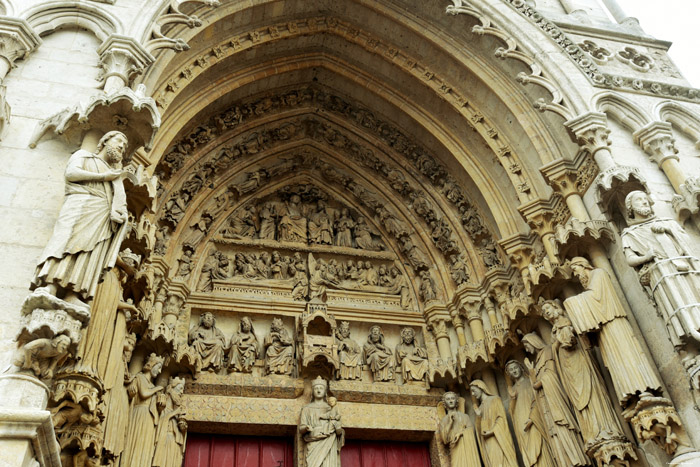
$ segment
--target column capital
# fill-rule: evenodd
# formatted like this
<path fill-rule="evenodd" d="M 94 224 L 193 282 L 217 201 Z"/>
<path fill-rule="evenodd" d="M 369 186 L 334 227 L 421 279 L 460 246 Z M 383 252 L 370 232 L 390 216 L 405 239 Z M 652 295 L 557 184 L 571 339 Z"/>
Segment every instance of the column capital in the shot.
<path fill-rule="evenodd" d="M 573 140 L 577 142 L 581 148 L 586 149 L 592 156 L 601 149 L 606 148 L 610 145 L 610 141 L 608 137 L 610 132 L 607 122 L 607 117 L 604 113 L 598 112 L 588 112 L 572 119 L 564 123 Z"/>
<path fill-rule="evenodd" d="M 584 151 L 579 151 L 573 159 L 559 158 L 541 167 L 540 171 L 545 179 L 552 188 L 563 196 L 565 199 L 574 194 L 583 195 L 594 181 L 599 169 L 594 159 Z"/>
<path fill-rule="evenodd" d="M 102 69 L 102 72 L 99 78 L 103 83 L 109 78 L 113 76 L 119 77 L 123 82 L 123 86 L 128 86 L 132 78 L 140 74 L 155 61 L 154 57 L 134 38 L 122 35 L 112 34 L 101 44 L 97 51 L 100 57 L 99 62 Z"/>
<path fill-rule="evenodd" d="M 668 159 L 673 159 L 678 160 L 678 150 L 675 146 L 675 140 L 672 133 L 672 125 L 667 122 L 657 122 L 652 122 L 640 129 L 633 134 L 634 141 L 650 156 L 650 159 L 660 166 Z"/>
<path fill-rule="evenodd" d="M 14 62 L 25 57 L 39 46 L 42 42 L 38 35 L 32 28 L 27 21 L 19 18 L 7 17 L 0 17 L 0 57 L 7 61 L 10 66 L 14 66 Z"/>
<path fill-rule="evenodd" d="M 538 199 L 519 206 L 518 210 L 531 228 L 541 237 L 554 233 L 556 225 L 563 224 L 570 215 L 566 206 L 561 196 L 557 194 L 548 199 Z"/>

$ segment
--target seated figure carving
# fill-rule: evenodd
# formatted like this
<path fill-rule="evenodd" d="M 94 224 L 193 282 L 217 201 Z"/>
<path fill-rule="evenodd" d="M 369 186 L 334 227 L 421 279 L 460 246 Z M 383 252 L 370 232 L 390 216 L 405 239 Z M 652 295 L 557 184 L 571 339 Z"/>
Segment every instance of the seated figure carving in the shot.
<path fill-rule="evenodd" d="M 223 362 L 224 350 L 226 346 L 226 340 L 224 334 L 215 325 L 215 318 L 211 312 L 205 312 L 200 317 L 198 326 L 192 328 L 189 333 L 189 343 L 200 355 L 202 362 L 202 370 L 206 370 L 215 372 L 221 369 Z"/>

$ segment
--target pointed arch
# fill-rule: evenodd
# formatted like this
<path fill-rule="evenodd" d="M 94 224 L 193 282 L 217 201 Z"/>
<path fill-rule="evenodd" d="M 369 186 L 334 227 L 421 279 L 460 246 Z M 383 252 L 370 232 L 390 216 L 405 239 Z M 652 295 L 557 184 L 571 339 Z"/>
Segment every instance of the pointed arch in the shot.
<path fill-rule="evenodd" d="M 83 2 L 55 1 L 51 2 L 43 2 L 23 12 L 22 16 L 40 36 L 44 36 L 62 28 L 73 26 L 84 28 L 92 32 L 99 40 L 104 41 L 112 34 L 123 34 L 124 29 L 120 20 L 100 6 Z"/>
<path fill-rule="evenodd" d="M 596 110 L 605 113 L 633 132 L 637 131 L 652 121 L 651 115 L 628 99 L 616 93 L 610 92 L 604 92 L 596 96 L 593 101 L 593 105 Z"/>

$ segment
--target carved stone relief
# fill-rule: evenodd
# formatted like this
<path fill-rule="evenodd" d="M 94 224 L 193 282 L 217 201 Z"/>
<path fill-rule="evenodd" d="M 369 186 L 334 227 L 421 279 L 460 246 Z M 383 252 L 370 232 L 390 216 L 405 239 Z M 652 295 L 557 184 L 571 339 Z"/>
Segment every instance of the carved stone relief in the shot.
<path fill-rule="evenodd" d="M 225 349 L 228 347 L 224 333 L 215 326 L 216 321 L 214 315 L 210 312 L 205 312 L 200 316 L 199 325 L 192 328 L 189 333 L 188 342 L 201 357 L 202 365 L 201 369 L 204 370 L 217 372 L 222 368 L 224 359 Z"/>
<path fill-rule="evenodd" d="M 396 347 L 395 351 L 397 368 L 400 369 L 402 377 L 404 383 L 414 381 L 424 381 L 429 368 L 428 356 L 425 348 L 419 346 L 415 340 L 415 331 L 409 327 L 401 329 L 401 342 Z"/>
<path fill-rule="evenodd" d="M 271 324 L 269 333 L 265 338 L 264 342 L 265 354 L 265 369 L 267 374 L 292 375 L 295 369 L 295 357 L 294 340 L 288 331 L 283 326 L 282 320 L 278 318 L 274 318 Z"/>
<path fill-rule="evenodd" d="M 370 332 L 363 348 L 366 361 L 373 375 L 374 382 L 394 381 L 394 372 L 395 362 L 393 353 L 390 348 L 384 344 L 384 335 L 379 325 L 375 325 L 370 328 Z"/>

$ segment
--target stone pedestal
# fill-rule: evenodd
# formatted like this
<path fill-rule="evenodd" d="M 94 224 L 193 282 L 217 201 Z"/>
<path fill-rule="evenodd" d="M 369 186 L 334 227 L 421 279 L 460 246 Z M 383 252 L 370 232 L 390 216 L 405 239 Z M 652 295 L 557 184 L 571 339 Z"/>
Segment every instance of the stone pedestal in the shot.
<path fill-rule="evenodd" d="M 46 408 L 49 395 L 49 388 L 39 380 L 31 376 L 16 374 L 0 376 L 0 465 L 24 467 L 32 467 L 39 465 L 46 467 L 60 467 L 60 448 L 56 440 L 50 413 Z"/>

